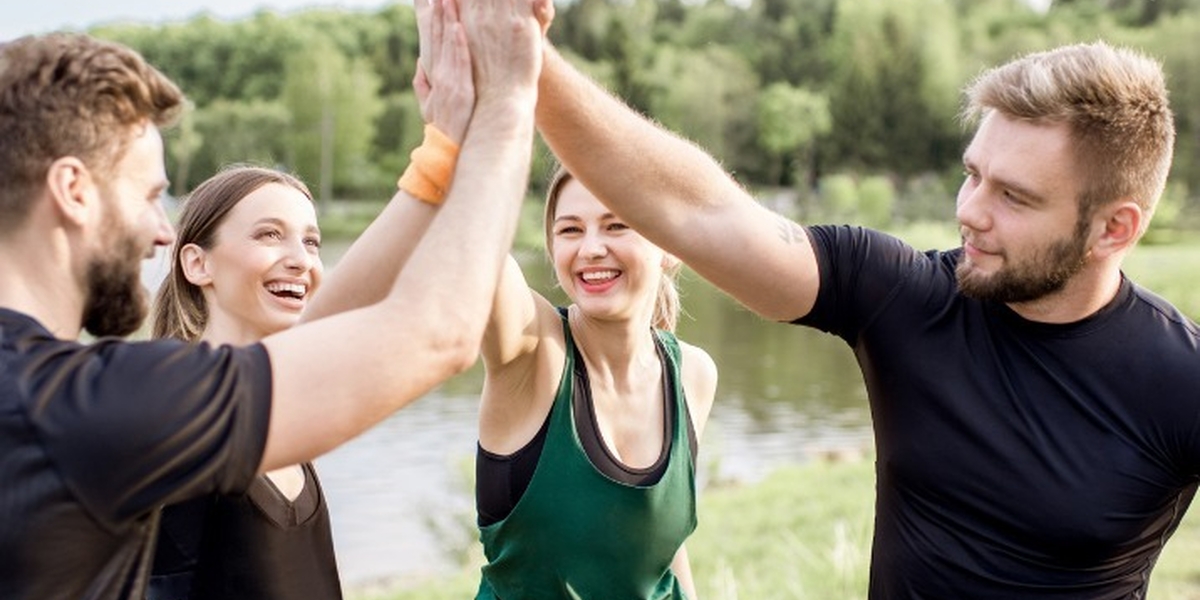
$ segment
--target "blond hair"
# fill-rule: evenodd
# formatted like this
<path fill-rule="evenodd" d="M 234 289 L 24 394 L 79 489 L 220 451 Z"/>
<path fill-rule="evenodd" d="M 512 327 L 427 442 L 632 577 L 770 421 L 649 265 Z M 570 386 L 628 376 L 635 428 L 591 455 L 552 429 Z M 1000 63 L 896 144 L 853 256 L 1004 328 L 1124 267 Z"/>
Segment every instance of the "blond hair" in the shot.
<path fill-rule="evenodd" d="M 1015 118 L 1036 122 L 1065 123 L 1070 130 L 1084 188 L 1079 199 L 1082 216 L 1090 215 L 1096 208 L 1120 199 L 1133 199 L 1147 215 L 1142 233 L 1163 191 L 1172 159 L 1175 131 L 1162 69 L 1158 62 L 1133 50 L 1116 48 L 1102 42 L 1072 45 L 1029 55 L 985 72 L 966 88 L 965 122 L 977 122 L 991 110 Z"/>

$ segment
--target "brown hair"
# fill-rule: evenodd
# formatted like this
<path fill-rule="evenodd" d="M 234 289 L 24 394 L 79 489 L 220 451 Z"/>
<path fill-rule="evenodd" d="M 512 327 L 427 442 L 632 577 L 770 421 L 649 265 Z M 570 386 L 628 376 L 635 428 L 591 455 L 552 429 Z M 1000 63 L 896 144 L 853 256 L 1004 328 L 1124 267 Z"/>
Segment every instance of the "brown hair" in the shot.
<path fill-rule="evenodd" d="M 1172 158 L 1175 131 L 1161 64 L 1139 53 L 1099 43 L 1072 45 L 1029 55 L 981 74 L 966 90 L 965 121 L 976 122 L 993 109 L 1016 119 L 1067 124 L 1072 136 L 1076 163 L 1085 186 L 1079 199 L 1082 219 L 1109 202 L 1127 198 L 1137 203 L 1147 215 L 1143 231 L 1164 188 Z"/>
<path fill-rule="evenodd" d="M 656 328 L 674 332 L 677 324 L 681 306 L 676 280 L 681 265 L 677 260 L 673 265 L 664 268 L 662 276 L 659 281 L 652 320 L 652 325 Z M 552 245 L 554 216 L 562 189 L 574 177 L 560 164 L 553 174 L 548 185 L 544 216 L 544 231 L 546 248 L 549 253 Z"/>
<path fill-rule="evenodd" d="M 185 100 L 178 88 L 134 51 L 119 44 L 97 40 L 86 35 L 57 33 L 38 37 L 28 36 L 0 45 L 0 216 L 0 231 L 13 229 L 25 220 L 53 162 L 68 155 L 78 158 L 100 178 L 110 177 L 140 128 L 148 123 L 162 128 L 173 123 Z"/>
<path fill-rule="evenodd" d="M 206 250 L 211 249 L 216 242 L 217 231 L 230 212 L 241 200 L 264 185 L 274 183 L 296 188 L 312 201 L 312 196 L 306 185 L 294 176 L 276 170 L 246 165 L 231 165 L 202 183 L 185 199 L 180 215 L 177 238 L 171 250 L 170 272 L 157 293 L 153 317 L 152 336 L 156 338 L 171 337 L 195 342 L 203 333 L 208 321 L 208 311 L 202 291 L 185 277 L 180 262 L 181 249 L 188 244 L 194 244 Z"/>

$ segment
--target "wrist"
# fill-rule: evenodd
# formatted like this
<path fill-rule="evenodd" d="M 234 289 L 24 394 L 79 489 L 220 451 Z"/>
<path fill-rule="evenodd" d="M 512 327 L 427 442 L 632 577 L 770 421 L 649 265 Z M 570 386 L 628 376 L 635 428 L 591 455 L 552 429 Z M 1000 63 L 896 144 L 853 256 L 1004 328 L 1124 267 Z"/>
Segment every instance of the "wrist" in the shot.
<path fill-rule="evenodd" d="M 424 141 L 410 153 L 410 162 L 404 173 L 397 181 L 398 188 L 421 201 L 438 206 L 443 202 L 452 182 L 460 147 L 432 124 L 426 124 Z"/>

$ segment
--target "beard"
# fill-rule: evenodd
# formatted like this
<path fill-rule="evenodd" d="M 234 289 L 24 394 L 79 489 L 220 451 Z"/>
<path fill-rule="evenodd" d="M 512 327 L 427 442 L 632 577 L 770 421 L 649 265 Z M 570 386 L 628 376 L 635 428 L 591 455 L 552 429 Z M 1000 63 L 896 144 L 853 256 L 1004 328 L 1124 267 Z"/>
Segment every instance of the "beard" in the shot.
<path fill-rule="evenodd" d="M 115 227 L 117 238 L 105 254 L 94 259 L 89 263 L 86 273 L 87 294 L 84 307 L 83 328 L 93 336 L 127 336 L 139 328 L 148 314 L 148 303 L 147 294 L 141 284 L 141 259 L 145 252 L 136 239 L 126 228 Z"/>
<path fill-rule="evenodd" d="M 1002 268 L 994 274 L 982 275 L 967 262 L 961 260 L 956 267 L 956 276 L 959 288 L 965 296 L 978 300 L 1008 303 L 1022 303 L 1038 300 L 1063 289 L 1069 280 L 1083 269 L 1088 252 L 1087 247 L 1088 221 L 1081 219 L 1072 235 L 1039 250 L 1029 260 Z"/>

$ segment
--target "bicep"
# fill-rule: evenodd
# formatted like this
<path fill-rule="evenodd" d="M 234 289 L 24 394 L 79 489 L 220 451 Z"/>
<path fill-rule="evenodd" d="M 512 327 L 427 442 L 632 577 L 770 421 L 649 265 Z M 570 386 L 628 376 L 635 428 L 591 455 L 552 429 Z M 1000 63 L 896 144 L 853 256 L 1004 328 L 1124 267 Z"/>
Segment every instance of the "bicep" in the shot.
<path fill-rule="evenodd" d="M 698 441 L 701 439 L 714 402 L 718 379 L 718 372 L 714 361 L 704 350 L 689 344 L 681 343 L 682 361 L 682 372 L 689 411 Z"/>
<path fill-rule="evenodd" d="M 748 196 L 743 195 L 737 199 L 716 205 L 701 207 L 681 230 L 689 232 L 690 239 L 682 247 L 679 257 L 699 274 L 760 316 L 773 321 L 792 321 L 807 314 L 814 304 L 819 288 L 819 273 L 817 260 L 806 230 L 795 222 L 769 210 Z"/>
<path fill-rule="evenodd" d="M 481 350 L 482 359 L 489 371 L 501 369 L 522 357 L 534 353 L 538 345 L 539 313 L 546 309 L 539 304 L 548 304 L 529 287 L 516 259 L 510 255 L 506 259 L 500 276 L 487 326 L 484 333 Z"/>

